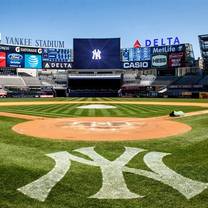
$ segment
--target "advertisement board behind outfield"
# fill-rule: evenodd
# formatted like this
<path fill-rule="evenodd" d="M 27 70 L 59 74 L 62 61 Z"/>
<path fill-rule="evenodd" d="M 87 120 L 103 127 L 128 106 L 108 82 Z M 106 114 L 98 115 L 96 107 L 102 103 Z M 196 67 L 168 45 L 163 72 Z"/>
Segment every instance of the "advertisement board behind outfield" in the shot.
<path fill-rule="evenodd" d="M 72 63 L 66 62 L 43 62 L 43 68 L 46 69 L 72 69 Z"/>
<path fill-rule="evenodd" d="M 163 54 L 158 54 L 160 55 L 156 55 L 152 56 L 152 67 L 160 67 L 158 68 L 163 67 L 167 67 L 168 62 L 167 55 Z"/>
<path fill-rule="evenodd" d="M 6 67 L 6 53 L 4 52 L 0 52 L 0 67 Z"/>
<path fill-rule="evenodd" d="M 7 56 L 7 67 L 11 67 L 20 68 L 24 67 L 24 56 L 22 54 L 16 53 L 8 53 Z"/>
<path fill-rule="evenodd" d="M 42 68 L 42 59 L 41 55 L 37 55 L 25 54 L 25 68 L 33 68 L 38 69 Z"/>
<path fill-rule="evenodd" d="M 185 49 L 185 44 L 180 44 L 182 45 L 177 45 L 163 46 L 155 47 L 151 47 L 151 54 L 161 54 L 168 53 L 181 52 L 185 51 L 186 47 Z"/>
<path fill-rule="evenodd" d="M 169 54 L 168 65 L 170 68 L 173 67 L 183 67 L 185 64 L 185 56 L 184 52 L 181 52 L 177 53 L 171 53 Z"/>
<path fill-rule="evenodd" d="M 35 54 L 42 54 L 42 48 L 38 48 L 26 47 L 12 46 L 10 46 L 10 52 L 18 53 L 22 53 Z"/>
<path fill-rule="evenodd" d="M 135 62 L 124 62 L 123 64 L 123 68 L 126 69 L 146 69 L 150 68 L 150 61 L 139 61 Z"/>

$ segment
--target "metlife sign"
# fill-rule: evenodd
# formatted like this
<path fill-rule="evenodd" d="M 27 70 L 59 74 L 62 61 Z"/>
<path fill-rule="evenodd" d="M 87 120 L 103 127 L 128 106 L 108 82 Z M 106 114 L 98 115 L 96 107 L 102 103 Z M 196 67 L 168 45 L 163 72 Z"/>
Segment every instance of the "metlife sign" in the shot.
<path fill-rule="evenodd" d="M 151 47 L 151 54 L 155 54 L 168 53 L 182 52 L 185 51 L 185 44 L 180 44 L 182 45 L 175 45 L 165 46 L 155 47 Z"/>

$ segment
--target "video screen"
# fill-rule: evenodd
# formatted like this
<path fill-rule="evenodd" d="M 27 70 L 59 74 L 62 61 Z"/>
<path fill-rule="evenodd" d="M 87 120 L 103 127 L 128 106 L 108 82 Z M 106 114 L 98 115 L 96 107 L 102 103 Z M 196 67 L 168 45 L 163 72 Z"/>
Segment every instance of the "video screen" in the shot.
<path fill-rule="evenodd" d="M 120 49 L 120 38 L 112 38 L 108 39 L 74 39 L 73 45 L 74 47 L 74 68 L 77 69 L 117 69 L 121 68 Z"/>

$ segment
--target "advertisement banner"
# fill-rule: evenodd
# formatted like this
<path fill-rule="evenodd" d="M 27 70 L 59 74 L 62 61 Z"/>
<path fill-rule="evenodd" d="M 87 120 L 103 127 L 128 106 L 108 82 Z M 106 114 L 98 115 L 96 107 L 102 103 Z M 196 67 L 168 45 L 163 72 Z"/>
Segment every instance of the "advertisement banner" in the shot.
<path fill-rule="evenodd" d="M 136 48 L 122 49 L 122 60 L 123 62 L 130 61 L 150 61 L 151 57 L 151 49 L 146 47 L 147 48 Z"/>
<path fill-rule="evenodd" d="M 178 52 L 184 52 L 186 50 L 185 45 L 186 44 L 180 44 L 182 45 L 177 45 L 163 46 L 155 47 L 151 47 L 151 54 L 154 54 L 152 55 L 157 54 L 171 53 Z"/>
<path fill-rule="evenodd" d="M 46 69 L 72 69 L 72 63 L 68 62 L 43 62 L 43 68 Z"/>
<path fill-rule="evenodd" d="M 171 53 L 169 54 L 168 63 L 168 67 L 172 68 L 173 67 L 181 67 L 185 66 L 185 54 L 184 52 L 180 52 L 178 53 Z"/>
<path fill-rule="evenodd" d="M 42 59 L 41 55 L 37 55 L 25 54 L 25 68 L 33 68 L 38 69 L 42 68 Z"/>
<path fill-rule="evenodd" d="M 152 56 L 152 68 L 160 68 L 167 67 L 168 63 L 168 61 L 167 54 L 159 54 Z"/>
<path fill-rule="evenodd" d="M 69 49 L 58 49 L 50 48 L 46 48 L 42 50 L 44 51 L 43 52 L 42 57 L 43 61 L 50 62 L 72 62 L 72 51 Z"/>
<path fill-rule="evenodd" d="M 38 48 L 26 47 L 12 46 L 10 46 L 10 52 L 17 53 L 22 53 L 37 54 L 42 54 L 42 48 Z"/>
<path fill-rule="evenodd" d="M 2 67 L 6 67 L 6 53 L 4 52 L 0 52 L 0 69 Z"/>
<path fill-rule="evenodd" d="M 123 64 L 123 68 L 126 69 L 146 69 L 150 68 L 150 61 L 139 61 L 135 62 L 124 62 Z"/>
<path fill-rule="evenodd" d="M 24 56 L 22 54 L 14 53 L 8 53 L 7 56 L 7 67 L 22 68 L 24 67 Z"/>

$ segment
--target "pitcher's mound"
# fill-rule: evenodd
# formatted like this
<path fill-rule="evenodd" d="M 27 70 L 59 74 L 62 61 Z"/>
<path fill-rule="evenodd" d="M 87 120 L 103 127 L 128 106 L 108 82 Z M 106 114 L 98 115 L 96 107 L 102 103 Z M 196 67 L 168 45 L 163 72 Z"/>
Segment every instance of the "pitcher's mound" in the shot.
<path fill-rule="evenodd" d="M 12 128 L 13 130 L 21 134 L 37 137 L 54 139 L 77 140 L 100 141 L 109 141 L 132 140 L 138 140 L 151 139 L 162 138 L 176 135 L 184 133 L 190 131 L 191 127 L 185 124 L 177 122 L 166 117 L 150 118 L 145 119 L 137 118 L 121 118 L 103 117 L 105 118 L 97 117 L 89 117 L 85 118 L 74 118 L 48 119 L 28 121 L 23 123 L 18 124 Z"/>

